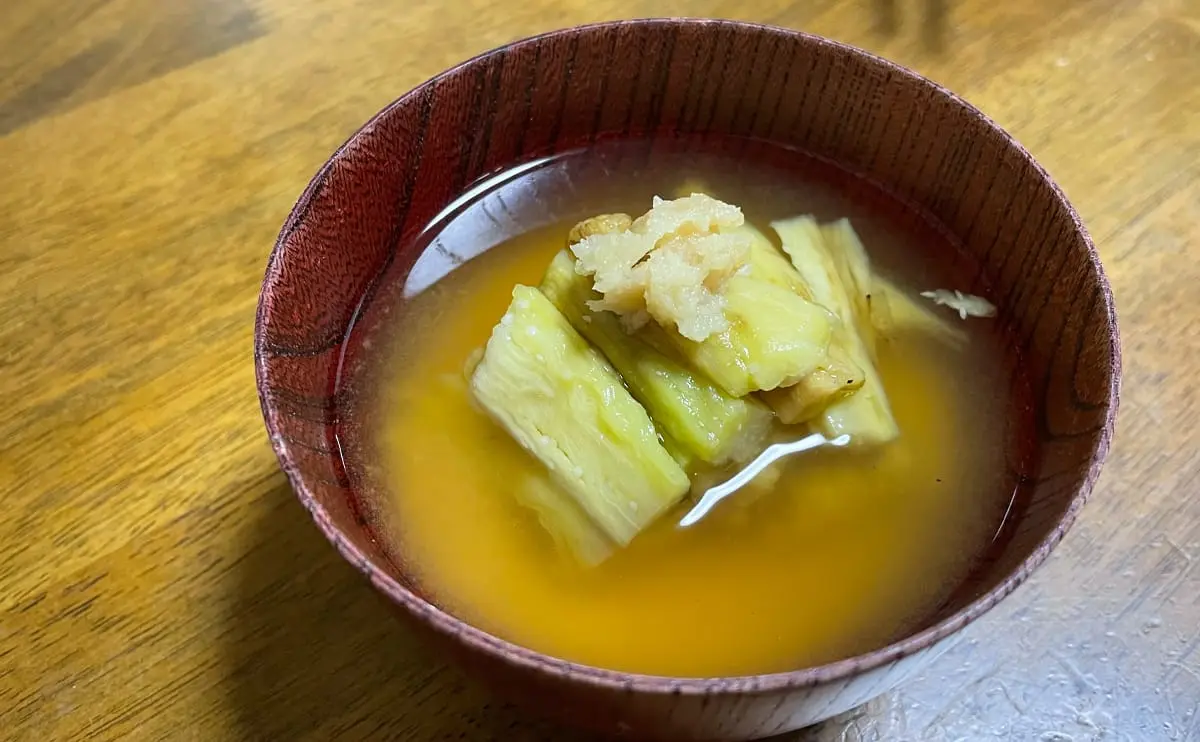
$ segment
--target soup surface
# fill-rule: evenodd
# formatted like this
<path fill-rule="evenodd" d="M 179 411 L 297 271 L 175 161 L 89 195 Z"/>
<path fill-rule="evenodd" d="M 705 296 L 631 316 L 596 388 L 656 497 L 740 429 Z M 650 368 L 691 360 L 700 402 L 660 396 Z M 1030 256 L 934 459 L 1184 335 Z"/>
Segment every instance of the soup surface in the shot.
<path fill-rule="evenodd" d="M 532 513 L 513 498 L 513 486 L 541 466 L 471 401 L 464 369 L 470 355 L 485 344 L 518 282 L 536 286 L 577 218 L 605 211 L 645 212 L 653 195 L 676 195 L 686 182 L 703 184 L 712 195 L 742 207 L 748 221 L 766 230 L 768 221 L 810 212 L 823 219 L 850 217 L 878 269 L 911 291 L 961 285 L 976 274 L 942 234 L 869 184 L 790 152 L 697 155 L 683 146 L 648 157 L 636 142 L 557 157 L 479 187 L 427 231 L 429 246 L 412 271 L 387 283 L 373 300 L 378 309 L 352 330 L 364 334 L 364 365 L 351 371 L 359 436 L 347 446 L 348 464 L 361 473 L 378 536 L 436 603 L 470 623 L 516 643 L 559 657 L 605 668 L 677 676 L 723 676 L 793 670 L 875 649 L 925 624 L 962 582 L 999 531 L 1014 492 L 1014 442 L 1025 424 L 1023 406 L 1014 402 L 1014 364 L 992 320 L 945 317 L 970 335 L 965 347 L 953 348 L 915 333 L 880 343 L 879 369 L 902 435 L 874 452 L 824 448 L 789 457 L 776 487 L 746 503 L 735 494 L 691 528 L 678 528 L 687 500 L 600 566 L 584 567 L 563 555 Z"/>

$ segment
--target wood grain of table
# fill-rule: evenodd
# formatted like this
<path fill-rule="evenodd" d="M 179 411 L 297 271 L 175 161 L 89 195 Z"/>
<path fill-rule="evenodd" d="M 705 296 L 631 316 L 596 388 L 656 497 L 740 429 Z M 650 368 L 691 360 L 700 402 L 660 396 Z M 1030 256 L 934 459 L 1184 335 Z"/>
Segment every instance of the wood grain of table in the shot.
<path fill-rule="evenodd" d="M 1186 376 L 1200 370 L 1200 0 L 837 0 L 728 2 L 385 0 L 22 0 L 0 4 L 0 404 L 0 738 L 15 740 L 576 740 L 492 699 L 406 633 L 364 581 L 333 552 L 295 502 L 266 442 L 254 386 L 250 344 L 256 296 L 271 243 L 292 202 L 335 146 L 388 101 L 454 62 L 521 36 L 587 21 L 669 14 L 743 18 L 808 30 L 871 49 L 916 69 L 966 97 L 1016 135 L 1060 182 L 1089 225 L 1113 282 L 1124 337 L 1125 381 L 1116 445 L 1093 500 L 1061 547 L 1030 583 L 965 632 L 925 675 L 898 691 L 793 740 L 1037 740 L 1200 740 L 1200 387 Z"/>

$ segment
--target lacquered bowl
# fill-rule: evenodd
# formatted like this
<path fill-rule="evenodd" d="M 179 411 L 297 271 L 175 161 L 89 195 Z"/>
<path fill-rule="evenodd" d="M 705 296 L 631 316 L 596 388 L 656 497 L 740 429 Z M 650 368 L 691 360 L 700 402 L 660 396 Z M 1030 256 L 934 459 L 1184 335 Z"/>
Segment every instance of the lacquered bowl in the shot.
<path fill-rule="evenodd" d="M 386 596 L 482 679 L 538 712 L 572 725 L 620 737 L 671 740 L 743 740 L 776 734 L 828 719 L 896 686 L 936 655 L 939 644 L 997 604 L 1047 558 L 1086 501 L 1109 449 L 1119 394 L 1119 341 L 1111 293 L 1094 248 L 1078 216 L 1056 184 L 1019 144 L 977 110 L 940 86 L 884 60 L 832 41 L 782 29 L 720 21 L 671 19 L 624 22 L 581 27 L 520 41 L 466 62 L 407 93 L 383 110 L 336 151 L 303 192 L 278 237 L 263 284 L 254 336 L 257 382 L 266 425 L 280 464 L 322 533 Z M 430 603 L 376 543 L 333 434 L 344 400 L 338 385 L 339 360 L 348 352 L 347 327 L 375 296 L 381 276 L 406 272 L 418 259 L 420 230 L 473 183 L 504 168 L 613 137 L 662 138 L 707 134 L 763 140 L 804 150 L 881 184 L 948 229 L 979 264 L 1014 341 L 1020 345 L 1032 391 L 1041 463 L 1023 479 L 1006 538 L 927 628 L 874 652 L 817 667 L 761 676 L 691 679 L 626 674 L 572 664 L 511 644 L 467 624 Z"/>

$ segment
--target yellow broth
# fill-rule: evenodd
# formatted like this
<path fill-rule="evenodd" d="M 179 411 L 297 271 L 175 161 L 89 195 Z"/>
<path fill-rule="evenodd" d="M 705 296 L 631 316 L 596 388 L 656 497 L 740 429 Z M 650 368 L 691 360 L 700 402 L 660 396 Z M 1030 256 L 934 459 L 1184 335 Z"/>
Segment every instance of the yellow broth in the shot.
<path fill-rule="evenodd" d="M 790 458 L 776 487 L 748 503 L 738 492 L 690 529 L 676 527 L 687 501 L 597 568 L 581 567 L 559 551 L 533 514 L 515 502 L 512 488 L 539 465 L 469 400 L 463 364 L 486 341 L 518 282 L 536 286 L 550 258 L 563 246 L 570 220 L 529 231 L 468 261 L 412 298 L 395 301 L 378 333 L 366 430 L 373 510 L 377 533 L 429 597 L 457 616 L 500 637 L 551 655 L 605 668 L 677 676 L 722 676 L 793 670 L 878 648 L 925 623 L 963 581 L 997 532 L 1012 496 L 1011 474 L 1006 474 L 1007 419 L 1013 415 L 1008 370 L 995 335 L 978 329 L 989 320 L 953 321 L 973 333 L 965 349 L 952 349 L 913 335 L 881 341 L 879 367 L 901 430 L 901 439 L 874 452 L 821 449 Z M 888 228 L 865 212 L 853 214 L 874 259 L 904 267 L 921 247 L 899 226 L 883 245 Z M 802 201 L 774 205 L 773 217 L 806 212 Z M 898 271 L 927 281 L 937 272 L 926 264 L 918 270 Z M 739 204 L 737 190 L 717 195 Z"/>

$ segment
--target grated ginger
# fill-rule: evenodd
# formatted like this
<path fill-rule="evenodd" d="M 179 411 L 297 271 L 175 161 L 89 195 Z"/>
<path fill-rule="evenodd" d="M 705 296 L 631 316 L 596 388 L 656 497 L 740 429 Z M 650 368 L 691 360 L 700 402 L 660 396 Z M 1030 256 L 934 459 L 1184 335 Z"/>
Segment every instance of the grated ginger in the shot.
<path fill-rule="evenodd" d="M 746 265 L 750 257 L 750 237 L 736 230 L 745 222 L 740 208 L 697 193 L 670 201 L 655 197 L 651 210 L 625 226 L 626 215 L 605 215 L 581 222 L 571 232 L 577 272 L 592 277 L 595 289 L 602 297 L 588 302 L 592 311 L 611 311 L 621 316 L 627 330 L 637 330 L 651 318 L 664 327 L 675 327 L 682 337 L 698 342 L 730 328 L 721 291 L 727 279 Z"/>

